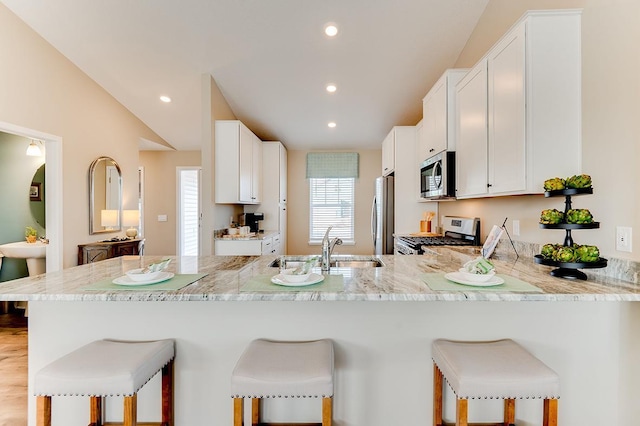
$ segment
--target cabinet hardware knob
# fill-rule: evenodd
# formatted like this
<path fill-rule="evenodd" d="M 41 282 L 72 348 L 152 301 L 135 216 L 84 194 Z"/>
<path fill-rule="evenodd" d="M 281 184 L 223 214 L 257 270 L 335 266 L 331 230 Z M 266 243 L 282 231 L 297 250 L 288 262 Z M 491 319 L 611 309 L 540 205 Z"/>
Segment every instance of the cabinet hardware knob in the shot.
<path fill-rule="evenodd" d="M 487 186 L 488 187 L 492 187 L 492 184 L 488 183 Z"/>

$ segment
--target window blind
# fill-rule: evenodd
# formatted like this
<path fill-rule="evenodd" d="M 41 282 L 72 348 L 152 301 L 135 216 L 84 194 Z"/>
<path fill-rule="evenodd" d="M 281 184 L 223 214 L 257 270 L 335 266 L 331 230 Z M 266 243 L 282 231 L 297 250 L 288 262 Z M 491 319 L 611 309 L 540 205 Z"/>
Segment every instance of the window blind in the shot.
<path fill-rule="evenodd" d="M 321 243 L 328 226 L 334 226 L 330 234 L 331 238 L 338 237 L 345 243 L 354 243 L 354 218 L 355 178 L 310 178 L 309 182 L 310 192 L 310 216 L 309 243 Z"/>
<path fill-rule="evenodd" d="M 346 152 L 320 152 L 316 153 L 307 153 L 307 178 L 358 178 L 359 158 L 358 153 Z"/>

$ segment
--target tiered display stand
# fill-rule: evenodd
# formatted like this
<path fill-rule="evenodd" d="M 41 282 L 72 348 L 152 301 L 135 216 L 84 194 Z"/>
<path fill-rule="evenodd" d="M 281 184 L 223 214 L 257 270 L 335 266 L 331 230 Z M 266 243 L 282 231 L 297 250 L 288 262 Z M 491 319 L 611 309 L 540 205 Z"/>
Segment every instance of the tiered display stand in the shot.
<path fill-rule="evenodd" d="M 553 276 L 568 279 L 574 279 L 587 280 L 587 275 L 578 269 L 585 268 L 602 268 L 607 266 L 607 259 L 601 258 L 594 262 L 560 262 L 543 258 L 542 255 L 534 255 L 535 263 L 559 267 L 549 272 Z M 599 221 L 586 224 L 571 224 L 567 223 L 553 224 L 540 224 L 540 228 L 547 229 L 564 229 L 566 233 L 563 246 L 573 246 L 572 230 L 593 229 L 599 228 Z M 579 189 L 569 189 L 549 191 L 545 192 L 545 197 L 552 197 L 565 196 L 565 218 L 567 213 L 571 208 L 571 197 L 579 195 L 592 194 L 593 188 L 581 188 Z"/>

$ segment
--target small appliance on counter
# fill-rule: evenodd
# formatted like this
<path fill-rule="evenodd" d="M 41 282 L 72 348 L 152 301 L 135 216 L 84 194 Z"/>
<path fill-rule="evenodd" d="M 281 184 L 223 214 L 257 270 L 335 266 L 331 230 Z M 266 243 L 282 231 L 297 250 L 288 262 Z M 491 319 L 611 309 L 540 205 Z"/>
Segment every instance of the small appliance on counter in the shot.
<path fill-rule="evenodd" d="M 256 213 L 246 213 L 244 214 L 245 218 L 245 225 L 250 227 L 250 232 L 253 232 L 258 233 L 259 231 L 259 221 L 265 220 L 264 219 L 264 214 L 259 212 L 254 212 Z"/>
<path fill-rule="evenodd" d="M 424 247 L 433 246 L 480 246 L 480 218 L 472 218 L 449 216 L 444 216 L 442 225 L 443 235 L 435 236 L 400 236 L 396 237 L 394 246 L 396 254 L 412 255 L 420 255 L 426 253 Z"/>

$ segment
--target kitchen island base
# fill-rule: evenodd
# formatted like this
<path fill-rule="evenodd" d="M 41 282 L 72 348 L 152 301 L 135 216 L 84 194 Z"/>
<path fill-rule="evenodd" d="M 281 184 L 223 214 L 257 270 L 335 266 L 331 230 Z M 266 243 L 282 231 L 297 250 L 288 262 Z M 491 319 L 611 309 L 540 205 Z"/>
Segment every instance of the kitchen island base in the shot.
<path fill-rule="evenodd" d="M 559 424 L 572 425 L 634 424 L 640 416 L 638 380 L 640 376 L 638 325 L 640 321 L 640 304 L 624 302 L 303 302 L 201 301 L 197 302 L 30 301 L 29 336 L 29 390 L 33 395 L 33 373 L 60 356 L 97 338 L 143 340 L 176 338 L 175 381 L 176 426 L 232 425 L 232 400 L 229 395 L 231 371 L 248 342 L 261 337 L 282 340 L 304 340 L 330 338 L 334 341 L 336 362 L 334 420 L 336 426 L 385 426 L 394 425 L 423 426 L 431 416 L 433 376 L 430 347 L 435 338 L 469 340 L 514 339 L 560 374 L 562 389 Z M 317 401 L 299 399 L 280 404 L 275 400 L 266 401 L 263 412 L 265 421 L 289 421 L 310 422 L 317 418 Z M 54 426 L 80 424 L 89 416 L 85 398 L 64 398 L 53 406 Z M 139 393 L 140 421 L 158 421 L 160 384 L 157 376 Z M 495 421 L 502 416 L 502 401 L 488 400 L 474 403 L 468 414 L 478 421 Z M 530 400 L 518 404 L 517 420 L 519 425 L 541 424 L 542 401 Z M 120 399 L 106 401 L 108 417 L 115 420 L 122 417 Z M 29 426 L 35 426 L 35 397 L 29 397 Z M 448 403 L 445 419 L 454 419 L 453 407 Z M 444 400 L 453 401 L 454 395 L 447 389 Z"/>

